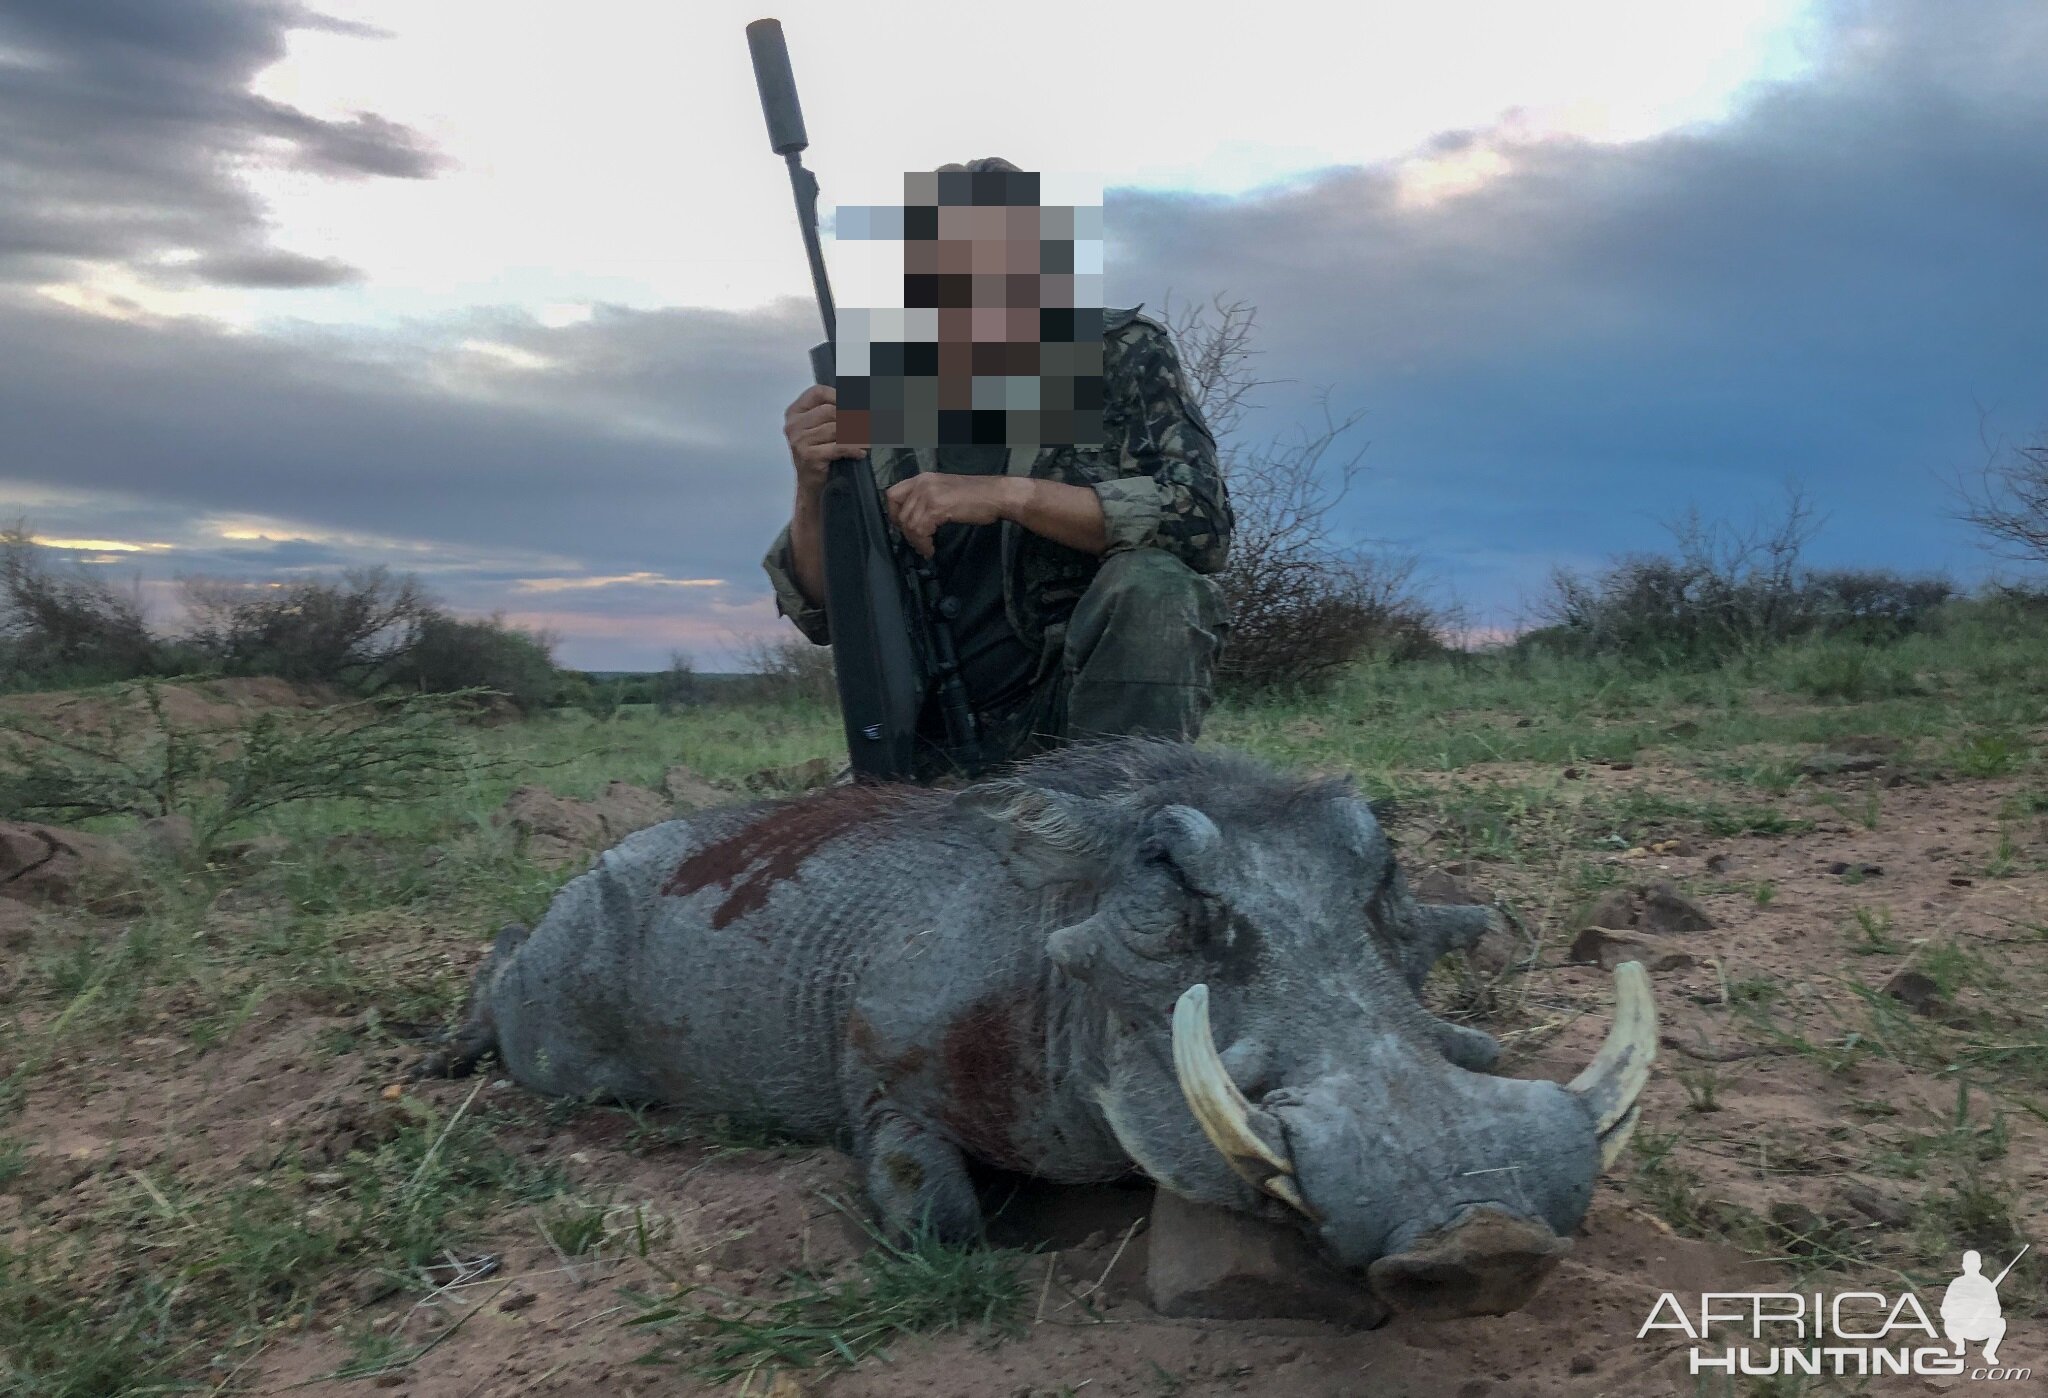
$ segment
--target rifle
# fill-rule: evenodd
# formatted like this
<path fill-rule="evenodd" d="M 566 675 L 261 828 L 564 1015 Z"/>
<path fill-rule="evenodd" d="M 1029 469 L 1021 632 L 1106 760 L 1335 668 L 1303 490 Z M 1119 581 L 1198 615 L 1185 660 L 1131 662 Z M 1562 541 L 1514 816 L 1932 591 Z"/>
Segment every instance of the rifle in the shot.
<path fill-rule="evenodd" d="M 959 670 L 951 623 L 958 601 L 942 595 L 934 567 L 891 528 L 869 456 L 831 462 L 821 502 L 827 616 L 850 763 L 857 780 L 911 781 L 918 716 L 935 693 L 946 732 L 945 759 L 970 775 L 982 766 L 976 727 Z M 826 340 L 809 351 L 815 383 L 829 386 L 836 381 L 836 314 L 818 231 L 816 178 L 800 161 L 808 141 L 780 22 L 770 17 L 745 26 L 772 151 L 785 159 Z"/>

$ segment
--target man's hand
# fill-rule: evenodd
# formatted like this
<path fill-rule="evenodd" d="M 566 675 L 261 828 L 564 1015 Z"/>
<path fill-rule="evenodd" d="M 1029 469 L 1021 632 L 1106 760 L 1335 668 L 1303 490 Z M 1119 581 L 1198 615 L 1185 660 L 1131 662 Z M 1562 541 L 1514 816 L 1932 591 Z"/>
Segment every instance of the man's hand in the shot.
<path fill-rule="evenodd" d="M 997 522 L 1009 513 L 1026 481 L 1004 476 L 962 476 L 927 471 L 899 482 L 889 488 L 886 497 L 891 519 L 916 551 L 929 559 L 934 554 L 936 529 L 947 523 L 978 525 Z"/>
<path fill-rule="evenodd" d="M 836 441 L 836 390 L 829 386 L 815 385 L 805 390 L 786 410 L 784 431 L 798 478 L 800 492 L 822 492 L 830 463 L 836 459 L 857 458 L 865 454 L 865 448 L 841 444 Z"/>

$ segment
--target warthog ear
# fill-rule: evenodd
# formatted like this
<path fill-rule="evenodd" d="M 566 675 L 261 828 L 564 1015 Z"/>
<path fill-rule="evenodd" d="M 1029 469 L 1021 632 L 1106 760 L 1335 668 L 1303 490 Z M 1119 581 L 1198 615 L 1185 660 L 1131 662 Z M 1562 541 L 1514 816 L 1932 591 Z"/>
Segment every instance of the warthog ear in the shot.
<path fill-rule="evenodd" d="M 1057 883 L 1099 878 L 1107 869 L 1111 854 L 1134 835 L 1137 823 L 1134 813 L 1115 802 L 1083 797 L 1010 779 L 973 786 L 953 797 L 953 808 L 994 830 L 1005 847 L 1012 868 L 1031 882 Z"/>

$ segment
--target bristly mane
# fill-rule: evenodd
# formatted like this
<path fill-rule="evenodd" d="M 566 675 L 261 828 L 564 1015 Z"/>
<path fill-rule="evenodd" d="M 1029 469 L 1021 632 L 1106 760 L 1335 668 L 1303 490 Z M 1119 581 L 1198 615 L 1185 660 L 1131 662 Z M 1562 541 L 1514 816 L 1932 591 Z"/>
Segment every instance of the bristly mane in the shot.
<path fill-rule="evenodd" d="M 1128 801 L 1154 807 L 1180 803 L 1214 815 L 1225 814 L 1249 819 L 1280 818 L 1303 804 L 1317 804 L 1356 794 L 1346 777 L 1307 777 L 1282 774 L 1258 759 L 1237 752 L 1165 740 L 1126 738 L 1075 743 L 1023 763 L 1012 775 L 1013 780 L 1084 797 Z"/>

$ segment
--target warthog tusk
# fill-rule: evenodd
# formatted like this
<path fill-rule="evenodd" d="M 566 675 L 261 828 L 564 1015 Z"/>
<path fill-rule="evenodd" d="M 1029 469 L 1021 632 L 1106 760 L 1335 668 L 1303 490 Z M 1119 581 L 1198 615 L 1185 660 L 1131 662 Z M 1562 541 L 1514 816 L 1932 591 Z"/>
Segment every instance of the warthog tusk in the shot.
<path fill-rule="evenodd" d="M 1313 1219 L 1314 1215 L 1293 1180 L 1293 1163 L 1264 1140 L 1250 1123 L 1251 1105 L 1229 1075 L 1216 1049 L 1209 1020 L 1207 986 L 1197 983 L 1184 992 L 1177 1002 L 1173 1019 L 1172 1047 L 1177 1078 L 1192 1114 L 1203 1133 L 1239 1177 Z"/>
<path fill-rule="evenodd" d="M 1567 1086 L 1592 1112 L 1601 1143 L 1603 1166 L 1612 1165 L 1632 1132 L 1638 1116 L 1637 1100 L 1648 1080 L 1657 1045 L 1657 1011 L 1649 979 L 1641 963 L 1628 960 L 1615 968 L 1616 1006 L 1614 1022 L 1596 1058 Z"/>

